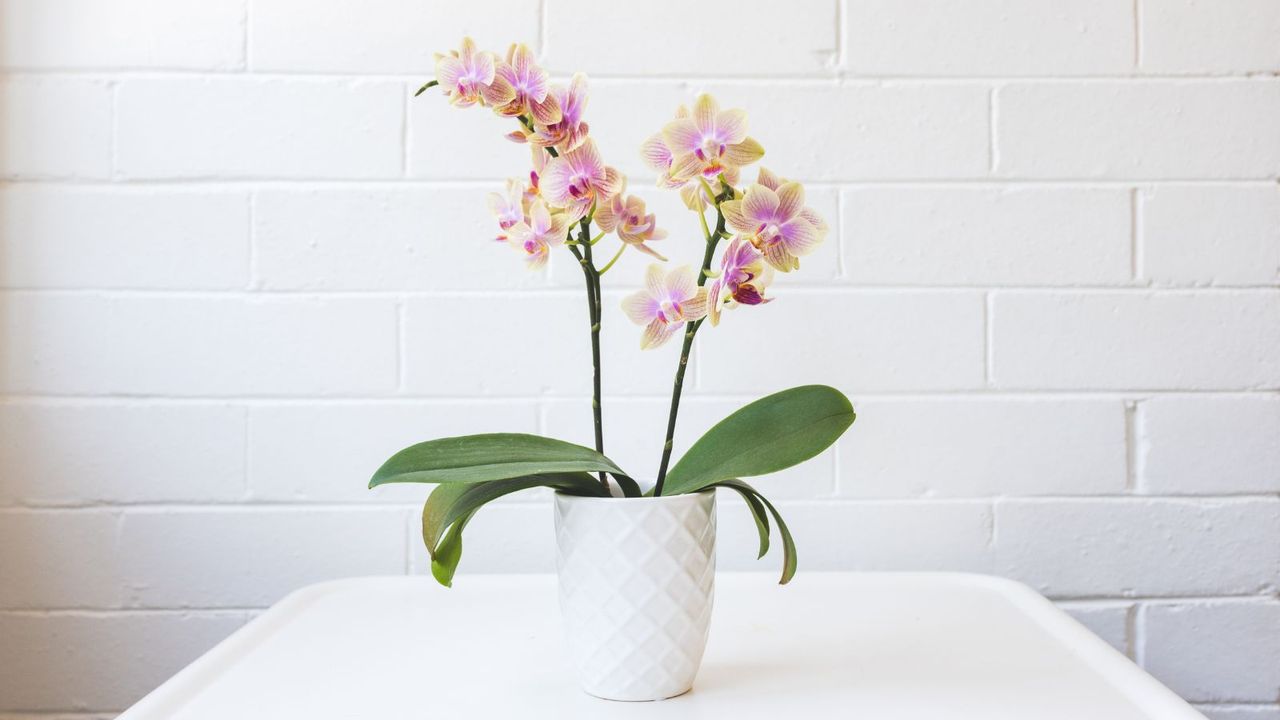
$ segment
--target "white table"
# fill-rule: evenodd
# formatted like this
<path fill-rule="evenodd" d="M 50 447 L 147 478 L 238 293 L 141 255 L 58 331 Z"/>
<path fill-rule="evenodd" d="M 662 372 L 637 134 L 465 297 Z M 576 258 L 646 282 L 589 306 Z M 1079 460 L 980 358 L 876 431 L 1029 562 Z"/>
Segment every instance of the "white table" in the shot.
<path fill-rule="evenodd" d="M 319 584 L 294 593 L 171 679 L 121 716 L 122 720 L 271 720 L 346 718 L 657 719 L 891 718 L 895 720 L 959 718 L 1038 720 L 1178 719 L 1203 717 L 1139 668 L 1027 587 L 1006 580 L 962 574 L 874 574 L 805 572 L 787 587 L 777 587 L 773 575 L 720 574 L 709 648 L 692 693 L 659 703 L 615 703 L 589 697 L 578 689 L 563 657 L 554 576 L 461 576 L 449 591 L 424 578 L 370 578 Z"/>

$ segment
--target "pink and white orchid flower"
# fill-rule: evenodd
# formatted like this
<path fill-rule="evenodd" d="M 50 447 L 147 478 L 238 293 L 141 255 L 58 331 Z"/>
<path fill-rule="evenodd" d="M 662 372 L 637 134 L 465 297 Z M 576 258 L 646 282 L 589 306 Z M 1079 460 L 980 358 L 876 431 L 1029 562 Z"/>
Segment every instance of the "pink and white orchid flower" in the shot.
<path fill-rule="evenodd" d="M 642 199 L 634 195 L 625 196 L 625 181 L 617 193 L 606 202 L 598 205 L 594 217 L 595 222 L 603 232 L 615 232 L 622 242 L 662 261 L 667 259 L 645 244 L 646 242 L 664 239 L 667 235 L 666 231 L 656 227 L 655 215 L 651 213 L 646 214 L 646 205 Z"/>
<path fill-rule="evenodd" d="M 676 268 L 664 274 L 662 266 L 653 263 L 646 271 L 644 289 L 625 298 L 622 303 L 624 311 L 634 323 L 645 326 L 641 339 L 641 349 L 648 349 L 660 346 L 676 334 L 685 323 L 697 321 L 705 316 L 707 311 L 707 290 L 696 285 L 694 272 L 687 266 Z"/>
<path fill-rule="evenodd" d="M 587 99 L 586 75 L 577 72 L 572 78 L 569 87 L 556 86 L 551 89 L 550 95 L 560 108 L 560 117 L 557 121 L 549 123 L 535 123 L 531 132 L 526 135 L 528 142 L 540 147 L 553 147 L 562 154 L 574 150 L 584 142 L 588 135 L 588 124 L 583 120 Z"/>
<path fill-rule="evenodd" d="M 539 269 L 546 264 L 551 249 L 564 243 L 570 220 L 565 214 L 557 212 L 553 213 L 542 200 L 536 200 L 530 208 L 528 218 L 512 226 L 508 232 L 511 245 L 526 254 L 526 262 L 529 269 Z"/>
<path fill-rule="evenodd" d="M 747 135 L 747 121 L 745 111 L 739 109 L 721 110 L 712 95 L 702 94 L 697 99 L 690 115 L 686 117 L 678 117 L 663 128 L 662 139 L 672 155 L 668 172 L 672 182 L 682 182 L 699 176 L 709 179 L 759 160 L 764 154 L 763 146 Z"/>
<path fill-rule="evenodd" d="M 496 75 L 506 81 L 514 89 L 514 96 L 509 102 L 496 109 L 499 114 L 512 117 L 529 114 L 535 123 L 546 125 L 558 122 L 561 118 L 561 111 L 558 99 L 551 93 L 547 72 L 535 63 L 530 49 L 525 44 L 513 44 L 508 51 L 505 63 L 497 64 Z"/>
<path fill-rule="evenodd" d="M 460 51 L 452 51 L 447 55 L 437 54 L 435 65 L 436 79 L 452 104 L 463 107 L 480 104 L 496 107 L 506 105 L 515 97 L 515 90 L 508 80 L 498 75 L 496 71 L 497 61 L 493 53 L 477 50 L 474 41 L 469 37 L 463 39 Z"/>
<path fill-rule="evenodd" d="M 541 195 L 553 206 L 566 209 L 575 220 L 585 216 L 596 202 L 602 204 L 618 191 L 622 184 L 622 178 L 614 168 L 605 166 L 594 141 L 587 139 L 581 146 L 549 161 L 540 179 Z"/>
<path fill-rule="evenodd" d="M 758 183 L 748 187 L 742 199 L 725 201 L 720 207 L 728 225 L 759 250 L 770 265 L 784 273 L 799 267 L 798 257 L 810 253 L 822 239 L 819 229 L 804 215 L 804 191 L 800 183 L 788 182 L 780 185 L 776 191 Z"/>
<path fill-rule="evenodd" d="M 722 306 L 731 308 L 737 305 L 756 305 L 770 302 L 772 298 L 765 298 L 764 293 L 773 276 L 773 270 L 764 263 L 762 254 L 748 242 L 736 236 L 726 249 L 721 259 L 720 272 L 708 289 L 708 317 L 713 326 L 718 325 Z"/>
<path fill-rule="evenodd" d="M 514 179 L 509 179 L 506 183 L 506 193 L 490 193 L 487 198 L 490 209 L 498 219 L 499 226 L 503 233 L 496 238 L 500 241 L 506 241 L 510 238 L 505 233 L 516 225 L 524 221 L 528 200 L 524 183 Z"/>
<path fill-rule="evenodd" d="M 800 216 L 809 221 L 819 232 L 819 241 L 824 240 L 829 231 L 829 227 L 826 222 L 817 212 L 806 206 L 800 212 Z M 787 179 L 779 177 L 763 166 L 758 169 L 758 183 L 777 192 L 781 186 L 789 182 Z"/>

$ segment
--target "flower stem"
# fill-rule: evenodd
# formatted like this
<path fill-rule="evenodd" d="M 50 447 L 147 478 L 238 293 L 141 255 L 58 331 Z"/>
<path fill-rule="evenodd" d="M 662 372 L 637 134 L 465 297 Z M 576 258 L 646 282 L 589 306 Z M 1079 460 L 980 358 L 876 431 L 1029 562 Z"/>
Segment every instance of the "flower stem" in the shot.
<path fill-rule="evenodd" d="M 601 325 L 600 272 L 595 267 L 592 256 L 592 245 L 590 241 L 590 217 L 584 217 L 580 222 L 580 232 L 577 246 L 570 246 L 582 266 L 587 289 L 591 338 L 591 345 L 593 372 L 593 387 L 592 406 L 595 448 L 597 452 L 604 453 L 601 393 L 601 372 L 600 329 Z M 604 472 L 599 472 L 599 481 L 608 492 L 609 486 Z"/>
<path fill-rule="evenodd" d="M 668 422 L 659 471 L 653 493 L 655 497 L 662 495 L 663 486 L 669 465 L 673 447 L 673 440 L 682 392 L 684 378 L 694 339 L 704 320 L 700 319 L 686 324 L 683 344 L 673 386 Z M 725 220 L 719 204 L 732 197 L 732 188 L 725 184 L 723 194 L 714 196 L 717 213 L 716 228 L 714 232 L 707 234 L 703 261 L 697 280 L 697 284 L 700 288 L 705 285 L 718 242 L 726 235 Z"/>

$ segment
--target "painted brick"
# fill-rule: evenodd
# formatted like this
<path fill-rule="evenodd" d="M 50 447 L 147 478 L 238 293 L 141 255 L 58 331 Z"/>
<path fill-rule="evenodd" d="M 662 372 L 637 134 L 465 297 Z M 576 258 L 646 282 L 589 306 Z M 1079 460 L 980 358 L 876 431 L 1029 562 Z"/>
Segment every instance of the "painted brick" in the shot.
<path fill-rule="evenodd" d="M 1139 406 L 1141 488 L 1153 494 L 1227 494 L 1245 492 L 1280 493 L 1280 397 L 1270 395 L 1253 397 L 1159 397 L 1143 401 Z"/>
<path fill-rule="evenodd" d="M 472 36 L 481 47 L 503 56 L 512 41 L 536 44 L 539 18 L 538 3 L 484 0 L 461 3 L 420 3 L 401 0 L 332 0 L 319 4 L 298 0 L 254 0 L 252 7 L 253 29 L 251 51 L 253 69 L 260 71 L 329 72 L 347 74 L 390 73 L 418 73 L 425 79 L 434 77 L 434 53 L 447 53 L 459 46 L 461 37 Z"/>
<path fill-rule="evenodd" d="M 1011 84 L 998 89 L 996 97 L 996 170 L 1003 177 L 1136 179 L 1227 178 L 1275 178 L 1280 167 L 1280 133 L 1274 132 L 1274 119 L 1280 112 L 1280 83 L 1261 81 L 1217 82 L 1195 81 L 1157 83 L 1121 81 L 1088 83 Z"/>
<path fill-rule="evenodd" d="M 856 282 L 868 284 L 1018 285 L 1125 284 L 1130 280 L 1130 201 L 1124 189 L 1024 188 L 870 188 L 845 190 L 842 241 L 850 277 Z"/>
<path fill-rule="evenodd" d="M 13 403 L 0 406 L 0 503 L 67 504 L 196 501 L 234 501 L 244 496 L 245 410 L 227 405 L 158 405 Z M 74 443 L 74 451 L 67 451 L 67 443 Z"/>
<path fill-rule="evenodd" d="M 1000 499 L 995 504 L 995 552 L 997 573 L 1021 580 L 1051 597 L 1110 596 L 1164 596 L 1223 593 L 1241 594 L 1273 590 L 1280 573 L 1280 502 L 1273 500 L 1196 501 L 1176 499 L 1056 499 L 1032 500 Z"/>
<path fill-rule="evenodd" d="M 404 85 L 392 82 L 203 77 L 199 78 L 130 79 L 119 82 L 116 103 L 116 172 L 126 178 L 380 178 L 401 176 Z"/>
<path fill-rule="evenodd" d="M 0 695 L 6 706 L 25 710 L 74 711 L 78 710 L 117 711 L 128 707 L 244 624 L 246 615 L 238 612 L 165 612 L 161 613 L 22 615 L 0 613 L 0 668 Z M 12 668 L 21 668 L 22 672 L 8 672 Z"/>
<path fill-rule="evenodd" d="M 520 127 L 514 119 L 498 117 L 490 111 L 473 107 L 462 109 L 453 106 L 434 88 L 415 98 L 409 96 L 418 88 L 411 82 L 399 89 L 407 99 L 406 161 L 409 177 L 437 180 L 458 180 L 475 179 L 496 180 L 511 177 L 527 179 L 531 168 L 531 146 L 513 143 L 502 136 Z M 643 137 L 635 139 L 636 153 Z"/>
<path fill-rule="evenodd" d="M 436 438 L 486 432 L 537 432 L 537 413 L 532 402 L 501 402 L 487 403 L 467 402 L 445 403 L 360 403 L 333 405 L 304 404 L 253 407 L 250 412 L 249 478 L 252 498 L 277 502 L 393 502 L 422 503 L 429 489 L 420 485 L 392 485 L 370 490 L 365 486 L 375 470 L 392 454 L 412 444 Z"/>
<path fill-rule="evenodd" d="M 1106 494 L 1123 492 L 1126 480 L 1125 413 L 1119 400 L 1002 400 L 968 399 L 857 400 L 858 419 L 840 443 L 840 495 L 855 497 L 906 497 Z"/>
<path fill-rule="evenodd" d="M 77 78 L 26 76 L 19 77 L 0 77 L 0 126 L 5 129 L 0 135 L 0 178 L 107 178 L 112 173 L 112 88 L 108 81 Z"/>
<path fill-rule="evenodd" d="M 292 591 L 316 582 L 350 576 L 401 574 L 405 569 L 404 512 L 397 509 L 284 509 L 190 508 L 186 509 L 132 510 L 125 512 L 120 531 L 119 552 L 127 603 L 138 608 L 237 608 L 270 606 Z"/>
<path fill-rule="evenodd" d="M 118 520 L 115 513 L 8 510 L 0 512 L 0 577 L 0 609 L 97 608 L 119 607 L 121 602 L 120 565 L 115 543 Z"/>
<path fill-rule="evenodd" d="M 865 180 L 943 179 L 985 177 L 988 173 L 989 157 L 988 88 L 969 84 L 856 84 L 770 85 L 721 84 L 702 88 L 714 93 L 723 106 L 749 109 L 752 135 L 766 148 L 765 165 L 784 175 L 802 180 Z"/>
<path fill-rule="evenodd" d="M 817 74 L 829 72 L 838 44 L 838 17 L 836 0 L 812 0 L 803 3 L 781 4 L 760 0 L 746 0 L 733 10 L 751 19 L 735 26 L 733 43 L 752 50 L 727 57 L 722 43 L 708 42 L 708 34 L 725 31 L 725 9 L 714 4 L 684 2 L 680 0 L 652 0 L 642 5 L 623 7 L 584 0 L 548 0 L 546 62 L 551 71 L 566 74 L 579 71 L 602 75 L 702 74 L 711 76 Z M 661 51 L 654 46 L 654 38 L 661 38 Z M 626 29 L 622 32 L 609 32 L 603 28 Z"/>
<path fill-rule="evenodd" d="M 1128 293 L 1066 294 L 1012 291 L 995 293 L 992 326 L 995 383 L 1002 388 L 1107 389 L 1228 389 L 1280 386 L 1280 293 L 1268 292 L 1194 294 L 1190 293 Z"/>
<path fill-rule="evenodd" d="M 1045 0 L 954 1 L 950 0 L 853 0 L 848 3 L 845 21 L 848 66 L 854 73 L 875 75 L 984 76 L 1123 74 L 1132 70 L 1134 51 L 1133 11 L 1130 6 L 1108 0 L 1091 0 L 1066 4 Z"/>
<path fill-rule="evenodd" d="M 8 186 L 0 191 L 0 286 L 34 288 L 231 289 L 247 287 L 249 267 L 249 207 L 247 193 L 173 191 L 150 189 L 138 192 L 59 187 L 33 184 Z"/>
<path fill-rule="evenodd" d="M 393 300 L 285 298 L 264 299 L 10 294 L 3 297 L 0 336 L 6 339 L 10 362 L 0 367 L 0 391 L 16 393 L 168 395 L 305 394 L 377 393 L 394 390 L 396 379 L 396 311 Z"/>
<path fill-rule="evenodd" d="M 976 388 L 983 384 L 982 299 L 977 293 L 913 292 L 870 292 L 813 294 L 790 291 L 767 305 L 738 309 L 714 328 L 707 326 L 699 333 L 696 349 L 700 365 L 709 369 L 698 373 L 698 388 L 710 392 L 760 393 L 794 385 L 821 381 L 849 392 Z"/>
<path fill-rule="evenodd" d="M 527 270 L 521 253 L 494 240 L 499 227 L 486 206 L 486 190 L 478 188 L 441 188 L 405 190 L 341 189 L 296 191 L 261 191 L 254 198 L 255 284 L 270 289 L 301 290 L 499 290 L 546 285 L 546 273 Z"/>
<path fill-rule="evenodd" d="M 991 572 L 990 541 L 991 507 L 986 501 L 869 502 L 851 503 L 812 502 L 784 503 L 778 506 L 794 536 L 801 553 L 801 572 L 832 570 L 883 571 L 931 571 L 938 570 Z M 757 539 L 755 527 L 745 506 L 721 493 L 718 521 L 718 564 L 727 570 L 777 571 L 782 560 L 778 549 L 774 549 L 762 560 L 756 561 Z"/>
<path fill-rule="evenodd" d="M 108 4 L 89 0 L 4 0 L 0 5 L 0 65 L 9 68 L 42 69 L 78 68 L 93 69 L 126 68 L 155 68 L 232 70 L 244 68 L 245 0 L 223 0 L 177 3 L 164 0 L 122 0 Z"/>
<path fill-rule="evenodd" d="M 1196 186 L 1163 186 L 1140 193 L 1142 275 L 1155 283 L 1177 285 L 1274 285 L 1280 283 L 1280 186 L 1269 185 L 1240 187 Z"/>
<path fill-rule="evenodd" d="M 1209 3 L 1192 0 L 1143 0 L 1141 7 L 1141 52 L 1140 65 L 1143 71 L 1153 73 L 1224 74 L 1280 71 L 1280 6 L 1269 0 L 1221 0 Z"/>
<path fill-rule="evenodd" d="M 411 393 L 441 396 L 501 396 L 556 395 L 590 393 L 592 371 L 587 310 L 584 298 L 576 292 L 569 294 L 414 298 L 406 303 L 406 386 Z M 639 346 L 641 327 L 633 325 L 620 309 L 620 295 L 606 292 L 602 302 L 601 353 L 610 359 L 602 376 L 605 394 L 635 393 L 659 395 L 670 392 L 672 374 L 679 357 L 679 346 L 674 341 L 656 350 L 641 352 Z M 494 332 L 475 333 L 476 323 L 494 322 Z"/>
<path fill-rule="evenodd" d="M 1145 642 L 1143 649 L 1144 667 L 1181 696 L 1192 701 L 1241 701 L 1270 702 L 1280 695 L 1280 602 L 1271 599 L 1150 604 L 1144 608 Z"/>
<path fill-rule="evenodd" d="M 1118 651 L 1127 655 L 1131 655 L 1129 632 L 1131 621 L 1135 608 L 1131 603 L 1099 602 L 1071 602 L 1058 603 L 1058 606 Z"/>

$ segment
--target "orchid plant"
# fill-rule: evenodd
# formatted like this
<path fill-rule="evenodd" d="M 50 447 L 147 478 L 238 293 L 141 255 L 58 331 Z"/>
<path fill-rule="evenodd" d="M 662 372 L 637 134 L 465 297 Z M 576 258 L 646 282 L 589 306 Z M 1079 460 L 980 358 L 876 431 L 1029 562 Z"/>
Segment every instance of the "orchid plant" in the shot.
<path fill-rule="evenodd" d="M 764 156 L 764 146 L 747 134 L 747 115 L 740 109 L 722 109 L 714 98 L 704 93 L 641 145 L 642 158 L 658 175 L 658 186 L 678 191 L 700 227 L 704 252 L 699 269 L 650 264 L 641 290 L 623 299 L 623 311 L 641 329 L 639 347 L 650 349 L 682 336 L 659 469 L 653 486 L 645 488 L 605 455 L 601 394 L 601 279 L 630 247 L 660 263 L 667 260 L 654 246 L 668 237 L 640 197 L 627 194 L 625 177 L 605 162 L 583 119 L 588 97 L 586 76 L 576 73 L 567 86 L 553 84 L 525 45 L 513 45 L 503 58 L 478 49 L 468 37 L 458 50 L 436 56 L 435 75 L 416 95 L 438 86 L 454 107 L 483 107 L 517 122 L 508 139 L 531 148 L 531 168 L 526 179 L 513 179 L 487 199 L 499 225 L 497 239 L 522 254 L 529 269 L 543 268 L 552 252 L 565 248 L 581 268 L 585 282 L 592 363 L 594 448 L 528 434 L 485 434 L 430 440 L 399 451 L 378 469 L 368 486 L 404 482 L 435 483 L 423 509 L 423 537 L 437 581 L 449 587 L 461 556 L 463 529 L 483 504 L 513 492 L 538 487 L 584 496 L 639 498 L 701 492 L 721 487 L 740 493 L 758 529 L 760 558 L 769 550 L 771 516 L 781 536 L 784 554 L 782 584 L 793 578 L 797 564 L 794 540 L 776 507 L 742 478 L 770 474 L 810 459 L 834 443 L 856 418 L 848 399 L 832 387 L 813 385 L 792 388 L 752 402 L 709 429 L 672 468 L 670 464 L 684 377 L 694 340 L 706 321 L 718 326 L 726 310 L 772 302 L 769 286 L 776 272 L 793 272 L 826 236 L 829 226 L 805 202 L 804 187 L 759 167 L 755 182 L 743 185 L 741 175 Z M 619 245 L 608 262 L 598 266 L 594 254 L 597 244 L 612 234 Z"/>

